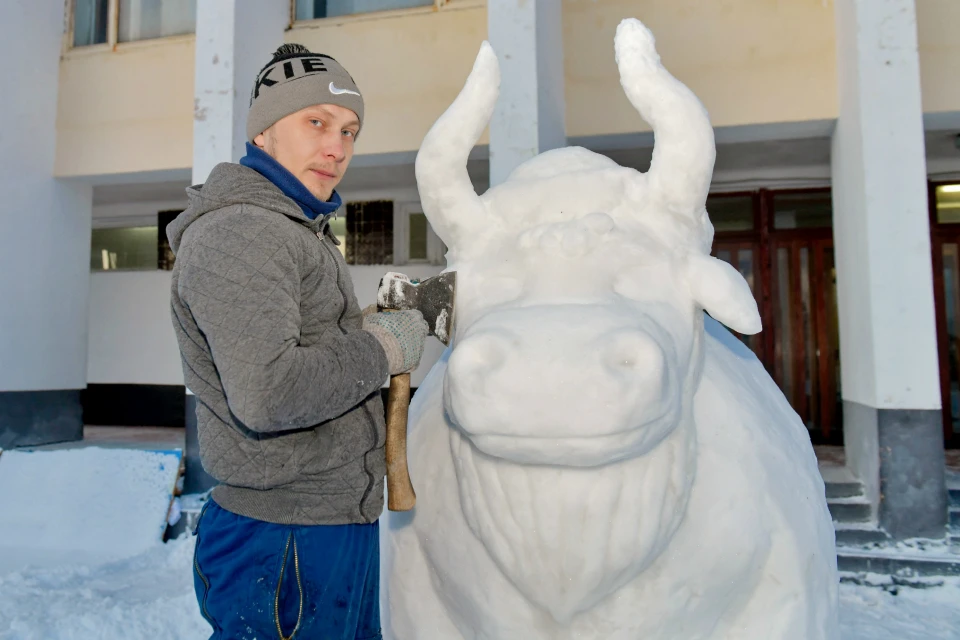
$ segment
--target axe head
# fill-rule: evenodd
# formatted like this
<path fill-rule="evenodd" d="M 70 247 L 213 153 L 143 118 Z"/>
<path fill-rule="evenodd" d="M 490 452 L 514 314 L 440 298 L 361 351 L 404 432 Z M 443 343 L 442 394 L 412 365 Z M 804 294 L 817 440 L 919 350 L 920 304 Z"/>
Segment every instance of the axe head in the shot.
<path fill-rule="evenodd" d="M 386 274 L 381 281 L 378 293 L 378 307 L 382 310 L 419 310 L 430 327 L 430 334 L 435 336 L 445 345 L 449 345 L 452 334 L 454 316 L 456 285 L 456 272 L 446 272 L 419 282 L 410 280 L 406 275 L 391 272 Z"/>

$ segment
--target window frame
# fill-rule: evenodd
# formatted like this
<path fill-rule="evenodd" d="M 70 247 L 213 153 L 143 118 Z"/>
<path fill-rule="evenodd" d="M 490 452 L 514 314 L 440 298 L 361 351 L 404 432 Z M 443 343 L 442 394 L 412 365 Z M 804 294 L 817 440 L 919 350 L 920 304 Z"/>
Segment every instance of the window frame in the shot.
<path fill-rule="evenodd" d="M 158 251 L 158 255 L 153 262 L 153 267 L 115 267 L 104 269 L 90 269 L 90 275 L 105 273 L 147 273 L 155 271 L 164 271 L 159 266 L 159 228 L 157 215 L 152 220 L 142 217 L 113 220 L 108 224 L 99 224 L 93 226 L 91 236 L 91 260 L 94 255 L 92 251 L 93 237 L 93 232 L 100 230 L 118 230 L 141 229 L 149 229 L 156 228 L 158 237 L 157 247 Z"/>
<path fill-rule="evenodd" d="M 117 45 L 119 21 L 119 0 L 108 0 L 107 25 L 107 42 L 79 46 L 75 46 L 75 36 L 77 5 L 78 0 L 68 0 L 65 4 L 65 26 L 62 43 L 62 55 L 71 52 L 100 52 L 112 49 Z"/>
<path fill-rule="evenodd" d="M 763 189 L 769 199 L 768 233 L 775 234 L 796 234 L 814 236 L 821 234 L 826 229 L 832 231 L 834 227 L 834 216 L 832 195 L 834 187 L 830 186 L 818 187 L 774 189 Z M 826 195 L 831 202 L 831 216 L 829 225 L 819 226 L 777 227 L 776 222 L 777 206 L 776 199 L 780 196 L 809 196 L 811 195 Z"/>
<path fill-rule="evenodd" d="M 427 220 L 427 258 L 423 260 L 411 260 L 409 256 L 410 238 L 410 214 L 424 214 L 423 208 L 419 202 L 403 201 L 395 201 L 394 208 L 394 264 L 400 266 L 413 264 L 418 265 L 444 265 L 446 249 L 442 241 Z"/>
<path fill-rule="evenodd" d="M 141 46 L 178 39 L 195 39 L 195 32 L 182 34 L 141 39 L 123 42 L 119 41 L 120 0 L 108 0 L 107 25 L 107 42 L 75 47 L 76 5 L 78 0 L 68 0 L 65 4 L 65 26 L 62 43 L 62 54 L 93 53 L 107 51 L 115 51 L 119 47 Z"/>
<path fill-rule="evenodd" d="M 290 24 L 294 27 L 306 26 L 334 21 L 340 23 L 354 21 L 389 18 L 414 14 L 429 14 L 444 10 L 482 7 L 486 6 L 486 0 L 434 0 L 432 4 L 423 6 L 393 9 L 387 9 L 335 16 L 302 20 L 298 20 L 296 16 L 296 0 L 290 0 Z"/>
<path fill-rule="evenodd" d="M 346 247 L 350 242 L 351 233 L 348 222 L 346 231 L 342 253 L 345 261 L 350 268 L 375 266 L 388 266 L 398 264 L 396 252 L 397 242 L 397 226 L 398 199 L 389 195 L 373 195 L 369 197 L 356 197 L 344 198 L 342 208 L 338 210 L 337 215 L 347 219 L 349 215 L 349 206 L 359 204 L 383 201 L 391 203 L 391 213 L 389 217 L 391 225 L 392 243 L 388 245 L 393 253 L 392 262 L 359 263 L 351 263 L 347 255 Z"/>
<path fill-rule="evenodd" d="M 166 241 L 165 228 L 161 223 L 165 218 L 169 218 L 168 223 L 187 208 L 187 201 L 156 201 L 143 204 L 140 211 L 133 212 L 121 215 L 103 215 L 93 217 L 91 221 L 91 252 L 92 250 L 92 234 L 98 230 L 111 229 L 121 229 L 157 227 L 157 260 L 154 269 L 140 267 L 97 270 L 91 269 L 91 273 L 122 272 L 132 272 L 171 271 L 175 262 L 175 258 L 166 266 L 162 266 L 163 260 L 160 253 L 169 246 Z"/>

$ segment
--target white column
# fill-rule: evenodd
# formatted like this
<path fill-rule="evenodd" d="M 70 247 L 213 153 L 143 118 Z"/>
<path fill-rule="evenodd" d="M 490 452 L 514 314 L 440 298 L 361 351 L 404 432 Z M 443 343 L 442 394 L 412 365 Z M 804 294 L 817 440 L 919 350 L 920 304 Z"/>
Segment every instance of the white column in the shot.
<path fill-rule="evenodd" d="M 3 124 L 3 152 L 0 156 L 0 215 L 2 226 L 0 237 L 0 447 L 79 438 L 82 434 L 79 393 L 86 385 L 87 323 L 92 196 L 91 186 L 65 183 L 54 178 L 58 82 L 64 19 L 64 0 L 36 0 L 0 4 L 0 58 L 16 62 L 8 65 L 4 97 L 0 102 L 0 120 Z"/>
<path fill-rule="evenodd" d="M 943 473 L 943 450 L 924 143 L 918 49 L 914 0 L 835 0 L 840 114 L 832 145 L 835 249 L 837 265 L 845 441 L 850 466 L 861 476 L 877 506 L 880 524 L 896 537 L 927 536 L 942 537 L 946 513 Z"/>
<path fill-rule="evenodd" d="M 202 0 L 197 3 L 195 70 L 195 99 L 192 184 L 204 183 L 212 169 L 221 162 L 237 162 L 245 153 L 247 115 L 251 93 L 257 74 L 270 59 L 274 51 L 284 43 L 284 33 L 290 22 L 290 2 L 277 0 Z M 187 388 L 186 417 L 186 470 L 184 492 L 201 493 L 216 483 L 203 469 L 199 457 L 195 395 Z"/>
<path fill-rule="evenodd" d="M 488 0 L 488 38 L 499 58 L 502 76 L 499 99 L 490 124 L 490 186 L 502 183 L 518 165 L 544 151 L 566 145 L 563 49 L 562 34 L 562 3 L 556 0 Z"/>
<path fill-rule="evenodd" d="M 197 4 L 195 71 L 195 103 L 193 169 L 193 184 L 203 183 L 214 166 L 221 162 L 237 162 L 244 154 L 246 117 L 251 93 L 257 73 L 270 59 L 274 51 L 284 43 L 284 32 L 290 23 L 290 3 L 278 0 L 203 0 Z"/>

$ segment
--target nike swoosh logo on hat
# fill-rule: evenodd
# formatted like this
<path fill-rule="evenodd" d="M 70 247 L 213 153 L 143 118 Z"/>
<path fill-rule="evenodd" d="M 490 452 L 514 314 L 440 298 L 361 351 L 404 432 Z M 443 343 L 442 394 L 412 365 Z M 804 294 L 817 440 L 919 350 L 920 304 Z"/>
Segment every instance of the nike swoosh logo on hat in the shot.
<path fill-rule="evenodd" d="M 335 95 L 344 94 L 350 94 L 360 96 L 359 93 L 348 89 L 344 89 L 336 87 L 334 83 L 330 81 L 329 88 L 329 92 Z"/>

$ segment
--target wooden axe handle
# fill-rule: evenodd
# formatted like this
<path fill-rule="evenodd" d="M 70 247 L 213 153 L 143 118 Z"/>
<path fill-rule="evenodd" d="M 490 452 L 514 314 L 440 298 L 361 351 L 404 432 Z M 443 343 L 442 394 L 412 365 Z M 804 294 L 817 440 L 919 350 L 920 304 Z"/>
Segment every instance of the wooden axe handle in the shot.
<path fill-rule="evenodd" d="M 388 505 L 389 511 L 409 511 L 415 507 L 416 495 L 410 479 L 407 460 L 407 434 L 408 412 L 410 400 L 410 373 L 405 373 L 391 377 L 387 407 L 386 437 L 385 450 L 387 475 Z"/>

